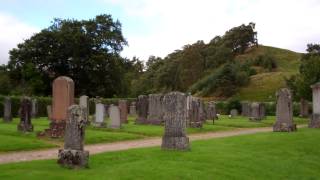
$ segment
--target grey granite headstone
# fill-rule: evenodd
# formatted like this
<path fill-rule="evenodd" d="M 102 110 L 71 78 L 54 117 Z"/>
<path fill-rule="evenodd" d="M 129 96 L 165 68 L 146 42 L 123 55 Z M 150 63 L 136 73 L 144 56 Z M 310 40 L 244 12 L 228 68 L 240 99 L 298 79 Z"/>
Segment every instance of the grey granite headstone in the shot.
<path fill-rule="evenodd" d="M 320 82 L 317 83 L 311 86 L 313 94 L 312 96 L 313 100 L 313 113 L 311 117 L 311 119 L 309 125 L 310 128 L 320 128 Z"/>
<path fill-rule="evenodd" d="M 108 126 L 110 128 L 119 129 L 121 126 L 120 111 L 119 107 L 117 106 L 116 106 L 113 105 L 109 106 L 110 122 Z"/>
<path fill-rule="evenodd" d="M 52 109 L 51 105 L 47 105 L 47 115 L 49 120 L 51 121 L 52 111 Z"/>
<path fill-rule="evenodd" d="M 273 126 L 273 131 L 278 132 L 287 132 L 296 131 L 296 124 L 294 124 L 293 119 L 292 99 L 292 96 L 290 90 L 286 88 L 283 88 L 278 91 L 276 95 L 277 99 L 276 110 L 276 121 L 274 125 Z"/>
<path fill-rule="evenodd" d="M 249 117 L 251 114 L 251 106 L 249 102 L 242 102 L 241 105 L 241 115 L 244 116 Z"/>
<path fill-rule="evenodd" d="M 58 153 L 58 164 L 65 167 L 74 168 L 88 167 L 89 156 L 89 152 L 88 151 L 84 151 L 84 145 L 85 127 L 87 123 L 86 120 L 86 110 L 82 107 L 78 105 L 71 105 L 68 110 L 68 114 L 66 124 L 65 134 L 64 141 L 64 149 L 60 149 Z"/>
<path fill-rule="evenodd" d="M 235 117 L 238 116 L 238 110 L 236 109 L 232 109 L 230 112 L 231 117 Z"/>
<path fill-rule="evenodd" d="M 32 99 L 32 109 L 31 116 L 34 118 L 36 118 L 38 114 L 38 104 L 37 99 Z"/>
<path fill-rule="evenodd" d="M 262 120 L 265 116 L 265 107 L 263 103 L 262 103 L 255 102 L 251 103 L 251 108 L 250 106 L 251 111 L 251 115 L 250 115 L 249 119 L 253 121 L 258 121 Z"/>
<path fill-rule="evenodd" d="M 98 127 L 105 127 L 106 125 L 104 121 L 105 117 L 105 108 L 103 104 L 99 103 L 98 103 L 94 106 L 96 106 L 95 119 L 93 123 L 92 122 L 93 126 Z"/>
<path fill-rule="evenodd" d="M 136 115 L 136 102 L 132 102 L 129 109 L 129 114 L 132 115 Z"/>
<path fill-rule="evenodd" d="M 12 120 L 11 104 L 11 100 L 10 97 L 5 97 L 4 100 L 4 122 L 11 122 Z"/>
<path fill-rule="evenodd" d="M 79 100 L 79 105 L 83 107 L 84 107 L 84 109 L 86 110 L 86 114 L 87 116 L 86 117 L 89 122 L 89 113 L 90 115 L 89 110 L 89 97 L 85 95 L 84 95 L 80 97 Z"/>
<path fill-rule="evenodd" d="M 163 110 L 162 103 L 163 95 L 161 94 L 151 94 L 149 95 L 148 110 L 148 116 L 147 120 L 149 124 L 153 124 L 158 125 L 162 124 L 163 120 Z"/>
<path fill-rule="evenodd" d="M 309 117 L 309 105 L 308 101 L 303 98 L 301 98 L 300 101 L 300 112 L 299 116 L 302 117 Z"/>
<path fill-rule="evenodd" d="M 140 95 L 139 97 L 138 95 L 137 105 L 136 103 L 137 108 L 136 106 L 137 112 L 137 116 L 136 123 L 139 124 L 148 124 L 147 118 L 148 114 L 148 96 L 144 95 Z"/>
<path fill-rule="evenodd" d="M 23 97 L 21 101 L 20 110 L 20 122 L 17 127 L 18 131 L 27 132 L 32 132 L 33 130 L 33 125 L 31 123 L 31 112 L 32 106 L 31 99 L 28 97 Z"/>
<path fill-rule="evenodd" d="M 195 97 L 193 97 L 189 99 L 189 102 L 188 107 L 189 105 L 188 112 L 188 118 L 187 120 L 188 124 L 186 124 L 190 127 L 195 128 L 200 128 L 202 127 L 205 120 L 203 119 L 207 119 L 205 117 L 203 104 L 202 103 L 200 99 Z"/>
<path fill-rule="evenodd" d="M 167 94 L 166 94 L 163 99 L 164 115 L 165 130 L 164 134 L 162 138 L 162 146 L 161 144 L 162 149 L 188 150 L 189 148 L 189 139 L 186 135 L 186 114 L 187 106 L 186 108 L 187 102 L 186 104 L 187 99 L 185 94 L 184 93 L 176 92 L 172 92 Z"/>
<path fill-rule="evenodd" d="M 216 111 L 215 102 L 211 101 L 209 103 L 208 101 L 206 113 L 207 118 L 205 119 L 212 120 L 214 124 L 214 120 L 218 119 Z"/>
<path fill-rule="evenodd" d="M 121 123 L 128 123 L 128 117 L 127 119 L 128 113 L 128 109 L 127 100 L 119 100 L 118 102 L 118 106 L 120 110 L 120 117 Z"/>

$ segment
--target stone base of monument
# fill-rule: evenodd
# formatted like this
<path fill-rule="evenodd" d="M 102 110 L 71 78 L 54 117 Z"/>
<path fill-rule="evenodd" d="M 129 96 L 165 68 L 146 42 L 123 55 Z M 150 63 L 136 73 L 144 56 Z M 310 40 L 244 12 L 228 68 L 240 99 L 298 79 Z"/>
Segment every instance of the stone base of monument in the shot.
<path fill-rule="evenodd" d="M 164 136 L 162 139 L 162 143 L 161 148 L 164 149 L 181 150 L 189 150 L 189 138 L 187 137 L 168 137 Z"/>
<path fill-rule="evenodd" d="M 66 123 L 64 121 L 60 122 L 56 122 L 52 121 L 50 124 L 50 128 L 49 129 L 45 129 L 44 132 L 39 133 L 38 136 L 45 136 L 53 138 L 60 138 L 64 136 L 64 134 Z"/>
<path fill-rule="evenodd" d="M 142 117 L 138 117 L 135 122 L 135 124 L 147 124 L 147 119 Z"/>
<path fill-rule="evenodd" d="M 309 128 L 320 128 L 320 114 L 312 114 L 309 125 Z"/>
<path fill-rule="evenodd" d="M 19 123 L 17 126 L 18 131 L 27 132 L 33 132 L 33 126 L 34 125 L 30 124 Z"/>
<path fill-rule="evenodd" d="M 61 165 L 62 166 L 70 168 L 84 168 L 88 167 L 89 156 L 89 152 L 87 151 L 76 150 L 66 149 L 60 149 L 58 153 L 58 159 L 57 163 Z"/>
<path fill-rule="evenodd" d="M 276 123 L 273 127 L 273 131 L 276 132 L 288 132 L 297 131 L 297 129 L 296 124 L 279 123 L 278 123 Z"/>
<path fill-rule="evenodd" d="M 97 123 L 99 122 L 93 122 L 91 123 L 93 127 L 99 128 L 103 128 L 107 127 L 105 122 Z"/>

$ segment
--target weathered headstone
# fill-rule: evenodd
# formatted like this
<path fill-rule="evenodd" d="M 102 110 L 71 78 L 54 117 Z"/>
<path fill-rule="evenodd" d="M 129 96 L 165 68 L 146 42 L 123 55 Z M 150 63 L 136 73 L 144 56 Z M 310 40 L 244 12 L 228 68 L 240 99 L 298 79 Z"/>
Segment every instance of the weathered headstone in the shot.
<path fill-rule="evenodd" d="M 254 102 L 252 103 L 251 104 L 251 114 L 249 118 L 250 120 L 255 121 L 259 121 L 263 119 L 264 117 L 264 110 L 262 109 L 263 107 L 262 103 Z"/>
<path fill-rule="evenodd" d="M 34 118 L 36 118 L 38 114 L 38 104 L 37 99 L 32 99 L 32 109 L 31 116 Z"/>
<path fill-rule="evenodd" d="M 118 106 L 120 110 L 120 117 L 121 123 L 128 123 L 127 114 L 128 116 L 128 111 L 127 100 L 119 100 L 118 102 Z"/>
<path fill-rule="evenodd" d="M 189 148 L 189 139 L 186 135 L 186 114 L 187 106 L 186 108 L 187 103 L 187 99 L 185 94 L 184 93 L 176 92 L 172 92 L 167 94 L 166 94 L 163 99 L 164 109 L 164 114 L 163 119 L 164 117 L 165 130 L 164 134 L 162 138 L 162 149 L 188 150 Z"/>
<path fill-rule="evenodd" d="M 17 126 L 18 131 L 27 132 L 32 132 L 33 130 L 33 125 L 31 123 L 31 116 L 32 106 L 31 99 L 28 97 L 23 97 L 21 101 L 20 110 L 19 115 L 20 113 L 20 122 Z"/>
<path fill-rule="evenodd" d="M 129 114 L 132 115 L 136 115 L 136 102 L 132 102 L 129 109 Z"/>
<path fill-rule="evenodd" d="M 72 79 L 68 77 L 64 76 L 60 76 L 53 81 L 53 90 L 52 95 L 53 93 L 52 104 L 52 111 L 51 118 L 50 129 L 47 129 L 45 132 L 48 136 L 56 138 L 57 137 L 61 137 L 65 134 L 64 133 L 67 117 L 68 108 L 72 105 L 74 104 L 74 83 Z"/>
<path fill-rule="evenodd" d="M 235 117 L 238 116 L 238 110 L 236 109 L 232 109 L 230 112 L 231 117 Z"/>
<path fill-rule="evenodd" d="M 89 156 L 89 152 L 88 151 L 84 151 L 84 145 L 85 127 L 87 123 L 86 120 L 86 110 L 82 107 L 78 105 L 73 105 L 69 107 L 68 112 L 68 118 L 66 122 L 66 127 L 64 141 L 64 149 L 60 149 L 58 153 L 58 161 L 57 161 L 60 165 L 71 168 L 75 168 L 88 167 Z"/>
<path fill-rule="evenodd" d="M 83 107 L 84 107 L 85 111 L 86 109 L 86 114 L 87 116 L 86 117 L 89 124 L 89 113 L 90 115 L 89 110 L 89 97 L 85 95 L 81 96 L 80 95 L 79 101 L 79 105 Z"/>
<path fill-rule="evenodd" d="M 4 100 L 4 122 L 11 122 L 12 120 L 11 104 L 11 100 L 10 97 L 5 97 Z"/>
<path fill-rule="evenodd" d="M 138 96 L 137 104 L 135 105 L 137 105 L 136 110 L 137 108 L 137 116 L 138 116 L 136 120 L 136 123 L 139 124 L 147 124 L 148 108 L 148 96 L 144 95 L 139 95 L 141 96 Z"/>
<path fill-rule="evenodd" d="M 203 117 L 204 115 L 204 109 L 202 103 L 200 99 L 195 97 L 192 97 L 189 101 L 189 109 L 187 122 L 189 127 L 196 128 L 201 128 L 204 122 L 205 117 Z"/>
<path fill-rule="evenodd" d="M 206 115 L 206 119 L 212 120 L 214 124 L 214 119 L 215 121 L 218 117 L 217 116 L 215 105 L 215 102 L 211 101 L 209 102 L 208 102 L 207 106 Z"/>
<path fill-rule="evenodd" d="M 119 129 L 121 126 L 120 114 L 120 110 L 119 107 L 112 105 L 109 107 L 110 121 L 110 122 L 108 126 L 110 128 L 112 128 Z"/>
<path fill-rule="evenodd" d="M 249 117 L 251 114 L 251 106 L 249 102 L 242 102 L 241 105 L 241 115 L 244 116 Z"/>
<path fill-rule="evenodd" d="M 151 94 L 149 95 L 148 110 L 148 116 L 147 120 L 149 124 L 153 124 L 158 125 L 162 124 L 163 120 L 163 108 L 162 103 L 163 95 L 161 94 Z"/>
<path fill-rule="evenodd" d="M 313 113 L 311 117 L 311 119 L 309 125 L 310 128 L 320 128 L 320 82 L 317 83 L 311 86 L 313 94 L 312 96 L 313 108 Z"/>
<path fill-rule="evenodd" d="M 98 103 L 94 106 L 96 107 L 95 118 L 94 122 L 93 123 L 92 122 L 93 126 L 98 127 L 105 127 L 106 125 L 104 121 L 105 117 L 105 108 L 103 104 L 99 103 Z"/>
<path fill-rule="evenodd" d="M 47 115 L 49 120 L 51 120 L 52 113 L 52 109 L 51 105 L 47 105 Z"/>
<path fill-rule="evenodd" d="M 293 117 L 292 100 L 292 96 L 290 90 L 286 88 L 283 88 L 279 90 L 276 95 L 277 99 L 276 110 L 276 121 L 274 125 L 273 126 L 273 131 L 278 132 L 287 132 L 296 131 L 296 124 L 293 123 Z"/>
<path fill-rule="evenodd" d="M 300 117 L 309 117 L 309 106 L 308 101 L 303 98 L 301 98 L 300 101 Z"/>

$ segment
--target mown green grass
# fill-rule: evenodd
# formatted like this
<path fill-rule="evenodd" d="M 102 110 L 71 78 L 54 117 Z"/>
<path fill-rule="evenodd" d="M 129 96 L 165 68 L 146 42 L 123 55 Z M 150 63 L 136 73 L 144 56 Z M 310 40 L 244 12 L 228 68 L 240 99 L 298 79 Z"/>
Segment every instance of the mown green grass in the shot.
<path fill-rule="evenodd" d="M 191 143 L 191 150 L 186 152 L 168 151 L 162 151 L 160 147 L 137 149 L 99 154 L 90 156 L 89 169 L 81 169 L 73 170 L 60 167 L 55 160 L 45 160 L 19 163 L 0 165 L 0 179 L 87 179 L 197 179 L 284 179 L 320 179 L 320 158 L 319 153 L 320 145 L 318 141 L 320 137 L 320 129 L 300 129 L 296 132 L 290 133 L 260 133 L 252 135 L 245 135 L 230 137 L 207 140 L 195 141 Z"/>
<path fill-rule="evenodd" d="M 63 139 L 39 138 L 35 134 L 49 127 L 49 121 L 45 118 L 39 118 L 32 121 L 35 130 L 31 133 L 22 133 L 17 131 L 17 127 L 18 119 L 14 119 L 13 123 L 0 123 L 0 153 L 15 151 L 29 150 L 47 148 L 61 146 L 63 143 Z M 106 143 L 146 138 L 151 137 L 159 137 L 163 135 L 164 130 L 163 126 L 149 125 L 138 125 L 134 123 L 135 117 L 131 116 L 130 115 L 128 124 L 123 124 L 121 129 L 97 128 L 90 126 L 86 128 L 85 141 L 86 144 Z M 270 126 L 274 123 L 275 117 L 268 117 L 267 119 L 260 122 L 251 122 L 245 117 L 238 117 L 230 119 L 226 116 L 220 116 L 219 120 L 215 121 L 215 124 L 212 124 L 212 121 L 207 121 L 202 128 L 187 128 L 187 134 L 197 133 L 212 132 L 225 131 L 237 128 L 242 128 L 265 127 Z M 307 119 L 294 118 L 300 123 L 307 123 Z"/>

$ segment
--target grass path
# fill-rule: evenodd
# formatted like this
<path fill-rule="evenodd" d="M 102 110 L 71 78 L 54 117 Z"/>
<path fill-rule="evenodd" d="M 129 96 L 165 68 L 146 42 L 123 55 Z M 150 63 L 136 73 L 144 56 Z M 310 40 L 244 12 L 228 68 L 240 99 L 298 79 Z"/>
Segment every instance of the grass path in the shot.
<path fill-rule="evenodd" d="M 161 144 L 161 138 L 152 138 L 137 140 L 124 141 L 120 142 L 89 145 L 85 145 L 85 150 L 89 150 L 90 154 L 95 154 L 105 152 L 124 150 L 130 149 L 147 147 L 160 146 Z M 0 164 L 25 161 L 39 160 L 48 159 L 52 159 L 57 158 L 58 148 L 51 148 L 53 149 L 30 151 L 20 152 L 16 152 L 0 154 Z M 264 127 L 260 128 L 244 128 L 231 130 L 229 131 L 213 132 L 194 134 L 189 135 L 190 141 L 196 140 L 200 140 L 216 138 L 226 137 L 249 134 L 253 134 L 261 132 L 268 132 L 272 131 L 272 127 Z M 306 125 L 301 125 L 298 127 L 303 127 Z"/>

